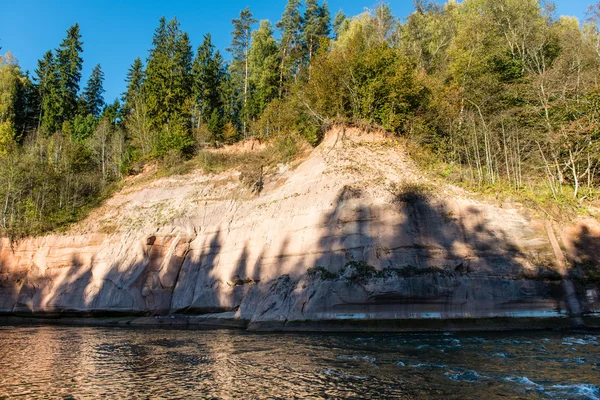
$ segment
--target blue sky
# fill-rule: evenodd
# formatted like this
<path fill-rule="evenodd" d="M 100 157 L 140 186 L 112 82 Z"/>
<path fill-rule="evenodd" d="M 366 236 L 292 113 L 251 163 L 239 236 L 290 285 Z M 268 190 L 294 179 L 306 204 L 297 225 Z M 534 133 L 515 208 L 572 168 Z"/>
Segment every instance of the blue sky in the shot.
<path fill-rule="evenodd" d="M 45 51 L 56 48 L 63 38 L 68 27 L 76 22 L 80 24 L 84 50 L 83 56 L 84 62 L 82 85 L 83 87 L 94 65 L 100 63 L 105 73 L 105 99 L 110 102 L 119 96 L 125 86 L 124 80 L 127 69 L 138 55 L 144 60 L 150 47 L 153 33 L 161 16 L 171 18 L 175 16 L 179 19 L 183 30 L 188 32 L 195 48 L 200 44 L 205 33 L 210 32 L 217 47 L 222 50 L 230 43 L 231 19 L 237 17 L 241 9 L 249 6 L 256 19 L 268 19 L 275 23 L 280 17 L 286 4 L 286 0 L 140 0 L 0 0 L 0 40 L 1 52 L 11 51 L 17 58 L 23 70 L 33 71 Z M 378 0 L 328 0 L 332 16 L 341 8 L 347 15 L 355 15 L 376 4 Z M 560 15 L 574 15 L 582 19 L 585 10 L 595 0 L 556 0 Z M 389 0 L 390 4 L 395 15 L 402 18 L 408 15 L 413 9 L 411 0 Z"/>

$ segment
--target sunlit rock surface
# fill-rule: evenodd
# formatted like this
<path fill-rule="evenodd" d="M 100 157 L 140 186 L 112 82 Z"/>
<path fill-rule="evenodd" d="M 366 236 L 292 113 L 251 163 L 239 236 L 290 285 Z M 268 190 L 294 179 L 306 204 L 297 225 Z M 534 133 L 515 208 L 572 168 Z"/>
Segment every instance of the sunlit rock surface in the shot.
<path fill-rule="evenodd" d="M 62 316 L 170 316 L 166 318 L 139 318 L 137 323 L 167 323 L 184 315 L 189 323 L 232 324 L 257 329 L 398 329 L 450 327 L 483 328 L 519 325 L 523 321 L 535 321 L 538 326 L 583 322 L 593 325 L 600 310 L 600 291 L 597 283 L 600 254 L 600 224 L 592 218 L 563 224 L 544 220 L 517 204 L 486 203 L 460 189 L 419 173 L 402 146 L 385 135 L 340 128 L 330 132 L 320 146 L 292 165 L 281 165 L 265 179 L 263 190 L 258 196 L 239 184 L 239 171 L 208 175 L 201 172 L 144 182 L 144 176 L 132 179 L 125 188 L 68 233 L 10 243 L 7 239 L 0 241 L 0 312 L 7 315 Z"/>

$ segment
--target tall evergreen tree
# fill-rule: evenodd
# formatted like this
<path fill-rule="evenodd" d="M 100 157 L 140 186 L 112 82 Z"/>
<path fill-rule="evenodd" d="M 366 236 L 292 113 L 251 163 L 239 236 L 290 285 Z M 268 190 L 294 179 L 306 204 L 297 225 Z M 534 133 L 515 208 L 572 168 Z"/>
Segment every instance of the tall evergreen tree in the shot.
<path fill-rule="evenodd" d="M 239 101 L 241 93 L 240 86 L 231 75 L 229 66 L 225 66 L 219 89 L 220 95 L 220 99 L 223 109 L 223 117 L 224 121 L 231 123 L 236 129 L 240 128 L 241 101 Z"/>
<path fill-rule="evenodd" d="M 197 115 L 195 116 L 198 122 L 207 122 L 215 110 L 218 110 L 217 115 L 221 116 L 221 101 L 219 91 L 221 81 L 224 73 L 223 68 L 223 59 L 218 51 L 215 52 L 215 47 L 212 43 L 211 34 L 204 35 L 204 41 L 198 48 L 196 57 L 192 68 L 193 82 L 193 94 Z"/>
<path fill-rule="evenodd" d="M 134 60 L 132 65 L 129 69 L 126 76 L 127 89 L 122 98 L 123 102 L 124 102 L 123 111 L 125 115 L 130 114 L 135 107 L 135 103 L 139 100 L 142 94 L 142 89 L 144 82 L 145 74 L 143 64 L 139 57 Z"/>
<path fill-rule="evenodd" d="M 52 81 L 52 76 L 55 75 L 55 61 L 53 53 L 49 50 L 44 55 L 42 59 L 38 60 L 37 67 L 34 72 L 35 73 L 34 82 L 36 93 L 37 116 L 38 124 L 38 128 L 41 126 L 43 113 L 44 98 L 52 92 L 57 93 L 57 87 L 51 88 L 49 83 L 57 83 L 57 80 Z"/>
<path fill-rule="evenodd" d="M 250 83 L 252 94 L 250 98 L 250 104 L 249 111 L 250 117 L 256 117 L 262 112 L 271 100 L 277 96 L 278 80 L 279 53 L 276 41 L 273 36 L 273 29 L 271 23 L 267 20 L 260 21 L 260 27 L 253 34 L 253 38 L 249 53 L 249 62 L 252 73 L 250 79 Z"/>
<path fill-rule="evenodd" d="M 301 40 L 302 18 L 300 11 L 301 0 L 288 0 L 285 10 L 280 21 L 275 26 L 281 30 L 280 50 L 281 52 L 280 73 L 279 92 L 280 99 L 283 94 L 283 89 L 284 81 L 290 76 L 297 72 L 299 65 L 300 48 Z"/>
<path fill-rule="evenodd" d="M 148 57 L 144 87 L 145 103 L 151 126 L 158 132 L 160 137 L 154 142 L 154 155 L 163 155 L 170 150 L 188 151 L 193 143 L 190 133 L 189 103 L 192 93 L 192 66 L 193 56 L 190 43 L 189 36 L 180 30 L 180 24 L 175 17 L 168 24 L 163 16 L 155 33 L 153 40 L 153 46 Z"/>
<path fill-rule="evenodd" d="M 309 80 L 310 78 L 310 69 L 313 56 L 318 49 L 321 40 L 330 34 L 330 15 L 327 3 L 325 0 L 322 6 L 319 7 L 318 0 L 306 0 L 306 7 L 303 20 L 302 35 L 303 44 L 305 46 L 307 62 L 309 67 Z"/>
<path fill-rule="evenodd" d="M 105 103 L 103 98 L 103 94 L 105 91 L 103 87 L 104 74 L 99 63 L 93 69 L 90 77 L 84 90 L 82 95 L 85 105 L 87 114 L 90 114 L 97 118 L 99 117 L 104 107 Z"/>
<path fill-rule="evenodd" d="M 250 72 L 249 69 L 248 55 L 250 46 L 251 34 L 251 25 L 257 22 L 253 17 L 248 7 L 241 11 L 238 19 L 233 19 L 232 22 L 234 29 L 232 32 L 232 38 L 231 47 L 227 50 L 232 53 L 233 59 L 231 66 L 232 73 L 241 75 L 243 80 L 243 105 L 242 109 L 243 115 L 243 134 L 246 135 L 247 125 L 247 113 L 246 111 L 248 99 L 248 85 Z"/>
<path fill-rule="evenodd" d="M 46 132 L 51 133 L 57 131 L 60 127 L 60 105 L 61 101 L 59 84 L 60 82 L 57 67 L 57 61 L 52 51 L 47 51 L 41 60 L 38 60 L 38 66 L 35 72 L 36 76 L 34 79 L 36 86 L 38 110 L 38 128 L 43 127 Z"/>
<path fill-rule="evenodd" d="M 80 55 L 83 52 L 79 25 L 75 24 L 68 29 L 66 37 L 56 51 L 56 65 L 59 81 L 59 113 L 58 117 L 59 123 L 70 120 L 74 117 L 77 107 L 77 95 L 79 91 L 79 83 L 81 79 L 81 73 L 83 60 Z"/>
<path fill-rule="evenodd" d="M 180 30 L 180 24 L 175 17 L 168 24 L 163 16 L 154 36 L 153 45 L 147 63 L 145 85 L 145 95 L 149 114 L 153 121 L 154 126 L 161 129 L 170 123 L 178 123 L 185 119 L 185 103 L 191 96 L 191 74 L 193 57 L 188 35 Z"/>

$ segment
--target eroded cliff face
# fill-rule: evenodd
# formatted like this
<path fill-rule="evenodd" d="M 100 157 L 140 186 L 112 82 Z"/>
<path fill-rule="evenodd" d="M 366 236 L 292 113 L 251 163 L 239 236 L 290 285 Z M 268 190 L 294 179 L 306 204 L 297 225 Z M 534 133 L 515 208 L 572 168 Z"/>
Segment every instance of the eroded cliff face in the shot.
<path fill-rule="evenodd" d="M 263 190 L 258 196 L 239 184 L 239 171 L 208 175 L 199 172 L 145 183 L 134 181 L 67 234 L 25 240 L 12 246 L 7 239 L 0 242 L 0 313 L 12 315 L 65 315 L 190 316 L 186 321 L 237 325 L 257 329 L 331 329 L 335 328 L 412 329 L 422 327 L 471 326 L 480 330 L 497 322 L 512 327 L 534 319 L 539 325 L 566 324 L 600 314 L 599 292 L 593 281 L 567 279 L 574 274 L 596 273 L 600 252 L 600 226 L 594 218 L 564 226 L 539 219 L 518 205 L 485 203 L 460 190 L 419 174 L 400 144 L 380 134 L 367 134 L 340 128 L 329 133 L 323 143 L 295 165 L 282 165 L 265 179 Z M 166 323 L 167 318 L 139 318 L 138 323 Z"/>

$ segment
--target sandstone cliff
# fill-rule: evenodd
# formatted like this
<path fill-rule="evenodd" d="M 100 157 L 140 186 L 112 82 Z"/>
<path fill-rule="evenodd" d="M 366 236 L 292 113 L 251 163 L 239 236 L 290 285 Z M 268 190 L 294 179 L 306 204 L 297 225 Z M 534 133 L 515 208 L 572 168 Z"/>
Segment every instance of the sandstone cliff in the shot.
<path fill-rule="evenodd" d="M 12 246 L 8 240 L 0 241 L 0 313 L 5 315 L 38 316 L 140 316 L 133 323 L 200 323 L 244 326 L 253 329 L 406 329 L 463 327 L 480 329 L 505 327 L 568 325 L 574 322 L 595 325 L 600 311 L 600 289 L 585 274 L 597 267 L 600 256 L 600 223 L 590 218 L 565 224 L 544 220 L 518 205 L 484 202 L 462 190 L 419 173 L 400 144 L 383 135 L 338 128 L 329 133 L 321 145 L 293 165 L 283 165 L 266 177 L 259 195 L 240 185 L 239 170 L 216 174 L 195 173 L 148 182 L 132 180 L 123 190 L 67 233 L 25 240 Z"/>

